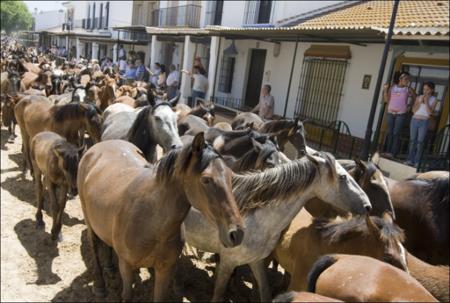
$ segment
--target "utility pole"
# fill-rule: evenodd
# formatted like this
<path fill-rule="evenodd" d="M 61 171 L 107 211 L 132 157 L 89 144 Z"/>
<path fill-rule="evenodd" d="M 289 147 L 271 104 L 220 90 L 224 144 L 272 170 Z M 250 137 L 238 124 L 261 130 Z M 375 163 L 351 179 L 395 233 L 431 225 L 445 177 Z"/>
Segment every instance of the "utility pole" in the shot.
<path fill-rule="evenodd" d="M 391 43 L 392 38 L 393 30 L 395 23 L 397 13 L 400 0 L 394 0 L 390 23 L 386 40 L 383 54 L 379 69 L 378 76 L 374 93 L 372 101 L 371 108 L 367 125 L 364 143 L 361 159 L 368 161 L 369 152 L 371 147 L 372 140 L 371 142 L 373 123 L 380 92 L 381 84 L 386 65 L 387 57 Z"/>

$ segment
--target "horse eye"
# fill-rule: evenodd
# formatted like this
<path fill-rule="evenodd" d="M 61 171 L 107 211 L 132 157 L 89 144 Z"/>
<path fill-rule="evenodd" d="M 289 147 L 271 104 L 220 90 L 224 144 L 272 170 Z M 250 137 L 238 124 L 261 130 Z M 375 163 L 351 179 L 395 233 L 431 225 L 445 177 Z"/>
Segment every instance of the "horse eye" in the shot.
<path fill-rule="evenodd" d="M 345 175 L 340 175 L 339 178 L 341 181 L 345 181 L 347 178 L 347 176 Z"/>
<path fill-rule="evenodd" d="M 200 179 L 202 184 L 205 185 L 209 185 L 212 181 L 210 177 L 201 177 L 201 179 Z"/>

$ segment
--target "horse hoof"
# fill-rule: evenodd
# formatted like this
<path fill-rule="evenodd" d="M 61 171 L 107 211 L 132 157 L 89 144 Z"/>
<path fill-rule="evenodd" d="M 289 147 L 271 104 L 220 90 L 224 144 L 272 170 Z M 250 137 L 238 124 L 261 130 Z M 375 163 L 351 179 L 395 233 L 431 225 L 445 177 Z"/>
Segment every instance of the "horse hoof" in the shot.
<path fill-rule="evenodd" d="M 103 287 L 93 287 L 93 292 L 95 296 L 95 297 L 99 298 L 103 298 L 106 297 L 106 289 Z"/>
<path fill-rule="evenodd" d="M 45 222 L 43 221 L 37 221 L 36 224 L 36 229 L 44 229 L 45 227 Z"/>

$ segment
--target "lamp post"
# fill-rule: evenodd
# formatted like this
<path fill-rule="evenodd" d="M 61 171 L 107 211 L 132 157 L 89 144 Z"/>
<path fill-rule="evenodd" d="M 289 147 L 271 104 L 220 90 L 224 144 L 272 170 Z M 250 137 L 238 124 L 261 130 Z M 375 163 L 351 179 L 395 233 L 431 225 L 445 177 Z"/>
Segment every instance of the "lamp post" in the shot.
<path fill-rule="evenodd" d="M 386 40 L 383 54 L 379 69 L 378 76 L 374 93 L 372 101 L 371 108 L 367 125 L 364 143 L 363 150 L 361 155 L 361 159 L 366 160 L 368 159 L 369 153 L 371 146 L 372 128 L 375 114 L 380 91 L 383 76 L 387 59 L 387 57 L 391 43 L 392 38 L 393 30 L 395 23 L 397 13 L 400 0 L 395 0 L 393 6 L 388 32 Z"/>

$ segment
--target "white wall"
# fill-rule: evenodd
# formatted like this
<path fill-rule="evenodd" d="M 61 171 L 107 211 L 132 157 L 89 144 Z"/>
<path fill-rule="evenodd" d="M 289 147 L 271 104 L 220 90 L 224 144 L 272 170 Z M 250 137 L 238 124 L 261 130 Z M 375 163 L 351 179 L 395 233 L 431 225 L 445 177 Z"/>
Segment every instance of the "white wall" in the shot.
<path fill-rule="evenodd" d="M 236 27 L 240 27 L 242 24 L 244 16 L 245 6 L 245 1 L 224 1 L 223 8 L 222 22 L 222 26 Z"/>
<path fill-rule="evenodd" d="M 336 4 L 343 1 L 275 1 L 272 23 L 280 20 L 286 18 L 311 11 L 320 8 L 331 5 Z"/>
<path fill-rule="evenodd" d="M 60 26 L 64 23 L 64 20 L 65 14 L 63 10 L 59 11 L 52 11 L 40 12 L 32 15 L 35 21 L 35 30 L 38 31 L 52 28 Z"/>
<path fill-rule="evenodd" d="M 109 27 L 122 26 L 132 25 L 132 19 L 133 5 L 132 1 L 110 1 L 110 8 Z M 98 14 L 99 4 L 97 4 L 96 14 Z"/>

